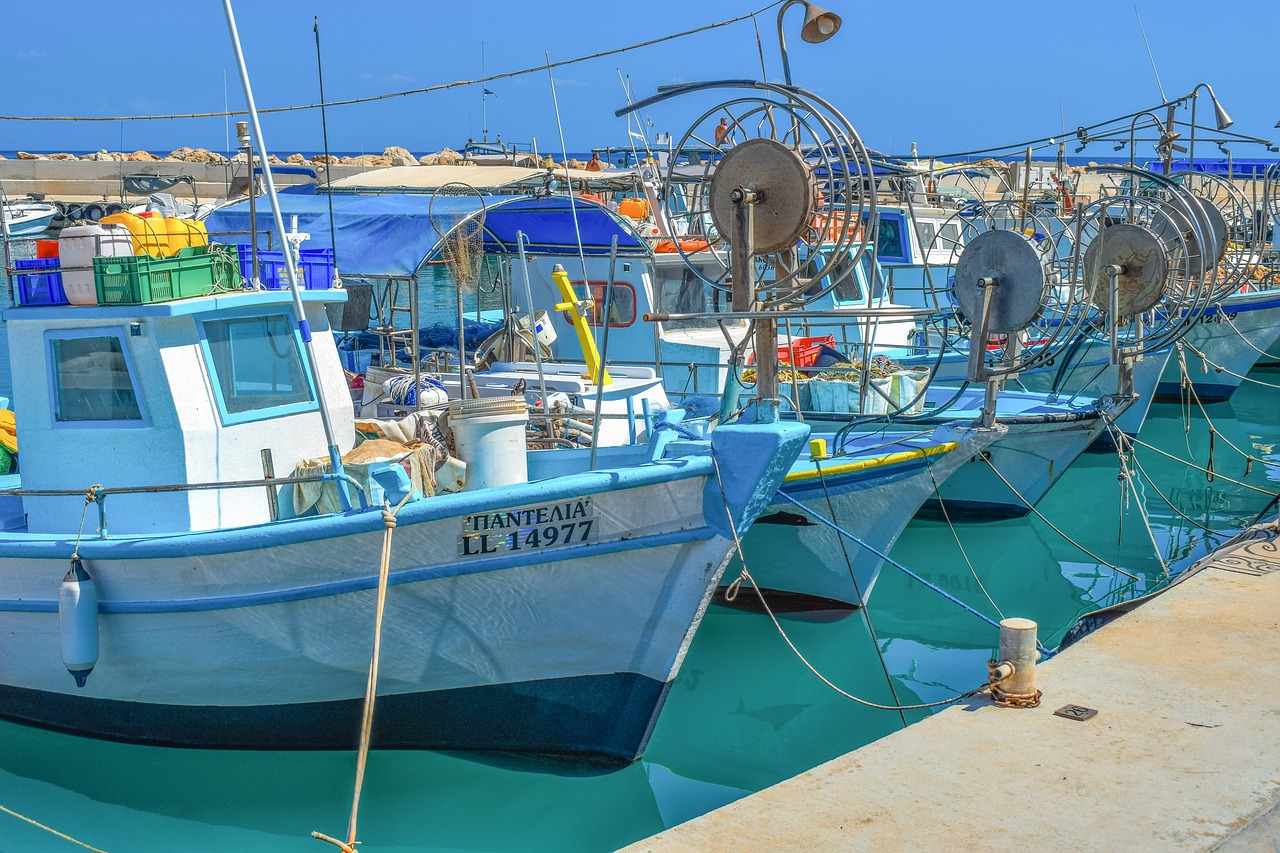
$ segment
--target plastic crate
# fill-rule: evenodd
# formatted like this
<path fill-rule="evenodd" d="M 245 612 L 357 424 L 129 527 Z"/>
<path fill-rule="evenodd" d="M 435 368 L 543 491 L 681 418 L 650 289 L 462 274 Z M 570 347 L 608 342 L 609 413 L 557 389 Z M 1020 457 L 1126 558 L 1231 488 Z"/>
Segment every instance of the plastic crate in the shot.
<path fill-rule="evenodd" d="M 298 271 L 301 287 L 310 290 L 330 289 L 334 273 L 334 250 L 330 248 L 299 249 Z M 258 249 L 259 277 L 264 288 L 270 290 L 279 290 L 288 288 L 286 261 L 283 252 Z M 249 282 L 252 278 L 252 247 L 248 244 L 237 244 L 237 250 L 241 275 Z"/>
<path fill-rule="evenodd" d="M 833 352 L 838 356 L 834 334 L 825 336 L 801 337 L 792 339 L 790 344 L 779 344 L 777 351 L 778 360 L 780 364 L 798 367 L 814 367 L 820 355 L 827 349 Z M 754 352 L 749 358 L 748 363 L 754 363 Z M 794 362 L 791 360 L 794 352 Z"/>
<path fill-rule="evenodd" d="M 170 258 L 154 258 L 146 255 L 107 257 L 96 257 L 93 261 L 98 304 L 150 304 L 200 296 L 235 289 L 238 283 L 233 263 L 221 253 L 208 251 L 208 247 L 189 247 Z"/>
<path fill-rule="evenodd" d="M 64 290 L 59 258 L 40 258 L 27 260 L 15 260 L 14 265 L 18 273 L 15 277 L 18 304 L 25 306 L 44 305 L 64 305 L 69 303 Z"/>

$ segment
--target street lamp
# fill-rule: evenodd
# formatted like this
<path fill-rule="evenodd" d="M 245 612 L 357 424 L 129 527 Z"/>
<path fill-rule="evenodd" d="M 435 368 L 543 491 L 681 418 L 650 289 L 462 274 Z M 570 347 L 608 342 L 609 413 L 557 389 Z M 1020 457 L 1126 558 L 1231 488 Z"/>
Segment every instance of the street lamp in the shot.
<path fill-rule="evenodd" d="M 1203 82 L 1193 88 L 1189 96 L 1191 100 L 1191 132 L 1188 156 L 1190 169 L 1194 169 L 1194 151 L 1196 128 L 1196 109 L 1199 89 L 1204 88 L 1208 92 L 1214 107 L 1216 128 L 1220 131 L 1224 131 L 1231 126 L 1234 122 L 1222 107 L 1210 85 Z"/>
<path fill-rule="evenodd" d="M 804 42 L 815 44 L 824 42 L 836 33 L 841 25 L 841 17 L 806 0 L 787 0 L 778 11 L 777 28 L 785 83 L 790 86 L 792 82 L 783 29 L 783 17 L 788 8 L 797 4 L 803 5 L 806 11 L 805 20 L 801 30 L 801 37 Z"/>

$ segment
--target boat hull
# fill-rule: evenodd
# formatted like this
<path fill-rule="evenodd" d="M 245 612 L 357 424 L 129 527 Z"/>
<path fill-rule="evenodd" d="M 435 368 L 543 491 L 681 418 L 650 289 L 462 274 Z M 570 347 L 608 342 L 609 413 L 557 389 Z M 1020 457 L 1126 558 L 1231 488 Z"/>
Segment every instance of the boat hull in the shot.
<path fill-rule="evenodd" d="M 742 540 L 748 569 L 773 611 L 809 615 L 817 620 L 866 605 L 884 563 L 879 554 L 887 554 L 913 517 L 935 489 L 1003 433 L 1003 429 L 987 430 L 952 425 L 935 430 L 930 447 L 912 451 L 909 443 L 895 449 L 896 460 L 844 472 L 838 458 L 823 462 L 818 470 L 824 476 L 789 477 L 781 492 L 804 505 L 803 511 L 789 500 L 779 498 L 752 526 Z M 733 603 L 746 609 L 758 609 L 760 597 L 744 585 Z M 869 546 L 865 549 L 813 518 L 831 520 Z M 734 561 L 722 580 L 733 581 L 741 565 Z M 815 432 L 821 435 L 826 425 L 814 423 Z"/>
<path fill-rule="evenodd" d="M 1202 403 L 1222 402 L 1230 399 L 1247 374 L 1280 337 L 1280 293 L 1266 292 L 1231 296 L 1222 303 L 1207 310 L 1185 337 L 1184 355 L 1187 378 Z M 1178 402 L 1184 397 L 1182 368 L 1176 355 L 1168 363 L 1157 387 L 1155 399 L 1162 402 Z"/>
<path fill-rule="evenodd" d="M 711 456 L 688 456 L 511 487 L 438 497 L 409 504 L 399 514 L 392 540 L 373 747 L 456 750 L 610 769 L 638 759 L 734 543 L 725 507 L 745 526 L 766 506 L 751 490 L 772 494 L 808 430 L 798 426 L 781 445 L 733 444 L 731 427 L 715 440 L 728 494 L 722 498 Z M 99 590 L 100 659 L 83 688 L 76 688 L 60 657 L 56 592 L 74 543 L 51 536 L 0 539 L 0 631 L 7 651 L 0 663 L 0 718 L 118 741 L 181 747 L 256 749 L 350 749 L 356 745 L 370 659 L 384 524 L 375 511 L 286 521 L 238 531 L 84 541 L 79 551 Z M 529 537 L 564 537 L 569 527 L 579 541 L 551 546 Z"/>

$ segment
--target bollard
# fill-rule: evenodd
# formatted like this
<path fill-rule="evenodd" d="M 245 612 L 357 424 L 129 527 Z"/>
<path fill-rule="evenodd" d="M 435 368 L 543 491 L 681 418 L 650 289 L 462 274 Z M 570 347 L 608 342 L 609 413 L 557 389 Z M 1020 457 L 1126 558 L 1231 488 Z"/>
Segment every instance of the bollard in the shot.
<path fill-rule="evenodd" d="M 1008 678 L 992 688 L 992 697 L 996 704 L 1013 707 L 1035 707 L 1039 705 L 1040 694 L 1035 685 L 1035 667 L 1038 656 L 1037 643 L 1037 624 L 1031 620 L 1020 618 L 1007 618 L 1000 622 L 998 662 L 993 669 L 993 674 L 998 678 Z M 1011 676 L 1007 665 L 1012 665 Z"/>

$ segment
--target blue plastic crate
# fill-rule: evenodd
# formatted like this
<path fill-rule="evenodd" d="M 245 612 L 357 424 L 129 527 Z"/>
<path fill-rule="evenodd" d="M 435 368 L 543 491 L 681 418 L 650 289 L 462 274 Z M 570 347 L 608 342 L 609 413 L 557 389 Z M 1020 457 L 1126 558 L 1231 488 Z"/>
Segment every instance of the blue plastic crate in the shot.
<path fill-rule="evenodd" d="M 15 277 L 18 304 L 25 306 L 44 305 L 65 305 L 69 303 L 63 288 L 60 259 L 56 258 L 17 260 L 13 264 L 19 272 Z"/>
<path fill-rule="evenodd" d="M 301 285 L 306 289 L 313 290 L 330 289 L 334 274 L 334 252 L 332 248 L 305 249 L 299 251 L 298 271 Z M 287 288 L 287 269 L 283 252 L 258 249 L 259 277 L 264 288 L 270 290 L 279 290 Z M 252 250 L 250 244 L 239 244 L 237 248 L 241 273 L 247 281 L 251 280 Z"/>

